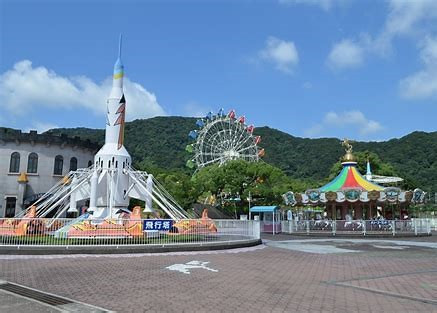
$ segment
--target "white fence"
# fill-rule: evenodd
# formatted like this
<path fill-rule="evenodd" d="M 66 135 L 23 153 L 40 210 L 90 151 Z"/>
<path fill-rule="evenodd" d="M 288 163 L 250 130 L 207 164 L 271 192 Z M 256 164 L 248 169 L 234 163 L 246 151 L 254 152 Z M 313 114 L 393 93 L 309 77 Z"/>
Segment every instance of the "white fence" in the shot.
<path fill-rule="evenodd" d="M 433 231 L 437 231 L 437 218 L 434 217 L 430 219 L 431 221 L 431 227 Z"/>
<path fill-rule="evenodd" d="M 42 218 L 27 219 L 23 218 L 0 219 L 0 246 L 106 246 L 119 246 L 142 245 L 161 246 L 190 244 L 225 243 L 260 239 L 260 228 L 259 221 L 219 220 L 205 220 L 199 219 L 181 220 L 173 223 L 169 230 L 147 230 L 144 223 L 152 220 L 124 220 L 120 219 L 108 220 L 91 220 L 81 221 L 77 219 L 59 219 L 55 220 Z M 159 220 L 163 223 L 171 220 Z"/>
<path fill-rule="evenodd" d="M 432 224 L 430 219 L 413 219 L 411 220 L 353 220 L 349 221 L 343 220 L 320 220 L 282 221 L 281 230 L 285 233 L 293 233 L 300 234 L 304 233 L 309 234 L 333 234 L 331 235 L 342 234 L 373 235 L 381 234 L 382 235 L 395 235 L 409 234 L 416 235 L 431 234 L 432 228 Z"/>

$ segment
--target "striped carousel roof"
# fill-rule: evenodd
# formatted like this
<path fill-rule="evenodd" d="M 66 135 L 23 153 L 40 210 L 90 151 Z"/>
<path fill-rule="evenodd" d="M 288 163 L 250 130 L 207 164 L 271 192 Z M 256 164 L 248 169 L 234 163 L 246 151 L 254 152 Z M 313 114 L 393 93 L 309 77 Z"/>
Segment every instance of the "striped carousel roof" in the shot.
<path fill-rule="evenodd" d="M 320 188 L 320 192 L 336 191 L 348 189 L 360 189 L 363 191 L 371 191 L 375 190 L 378 191 L 382 191 L 385 187 L 380 186 L 365 179 L 359 172 L 356 167 L 356 162 L 343 162 L 343 168 L 339 175 L 333 180 L 324 186 Z"/>

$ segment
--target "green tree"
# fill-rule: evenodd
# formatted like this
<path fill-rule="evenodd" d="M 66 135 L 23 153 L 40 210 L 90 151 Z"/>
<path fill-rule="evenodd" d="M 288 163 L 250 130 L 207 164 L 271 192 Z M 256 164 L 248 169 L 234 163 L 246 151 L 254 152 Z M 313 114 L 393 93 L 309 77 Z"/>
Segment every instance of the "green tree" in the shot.
<path fill-rule="evenodd" d="M 252 205 L 279 205 L 283 203 L 282 194 L 289 190 L 296 189 L 302 190 L 306 187 L 303 182 L 287 177 L 283 171 L 275 167 L 264 162 L 248 162 L 241 160 L 227 162 L 224 166 L 212 165 L 204 168 L 198 171 L 192 178 L 195 188 L 200 195 L 212 195 L 222 207 L 226 211 L 232 213 L 236 211 L 239 213 L 247 213 L 248 209 L 249 195 L 250 194 Z M 236 202 L 235 199 L 241 199 Z"/>
<path fill-rule="evenodd" d="M 377 154 L 369 151 L 358 152 L 354 153 L 355 158 L 357 163 L 357 167 L 360 173 L 364 175 L 367 170 L 367 161 L 369 160 L 371 167 L 372 174 L 380 175 L 385 176 L 396 176 L 397 174 L 395 170 L 391 164 L 383 162 Z M 336 177 L 340 172 L 342 168 L 342 161 L 341 159 L 331 167 L 330 174 L 328 178 L 330 180 Z"/>

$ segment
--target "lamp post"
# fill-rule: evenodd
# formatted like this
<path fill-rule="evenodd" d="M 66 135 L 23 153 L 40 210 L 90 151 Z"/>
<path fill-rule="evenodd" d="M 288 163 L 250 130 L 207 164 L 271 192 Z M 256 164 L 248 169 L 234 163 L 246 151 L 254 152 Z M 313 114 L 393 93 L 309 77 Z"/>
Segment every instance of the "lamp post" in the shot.
<path fill-rule="evenodd" d="M 252 201 L 251 196 L 251 192 L 249 189 L 249 193 L 248 198 L 245 199 L 248 201 L 249 211 L 250 213 L 251 203 L 251 199 Z M 246 183 L 244 183 L 242 184 L 243 188 L 245 188 L 249 185 Z"/>

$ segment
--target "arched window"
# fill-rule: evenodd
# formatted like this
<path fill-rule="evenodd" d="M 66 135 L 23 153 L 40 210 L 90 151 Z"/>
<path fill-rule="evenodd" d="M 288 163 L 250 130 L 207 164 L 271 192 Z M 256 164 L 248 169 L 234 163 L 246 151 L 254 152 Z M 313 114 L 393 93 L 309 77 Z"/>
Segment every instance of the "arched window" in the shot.
<path fill-rule="evenodd" d="M 20 154 L 17 152 L 15 152 L 11 154 L 10 162 L 10 166 L 9 171 L 11 173 L 17 173 L 19 172 L 20 164 Z"/>
<path fill-rule="evenodd" d="M 57 155 L 55 158 L 54 169 L 54 175 L 62 175 L 63 169 L 63 157 L 61 155 Z"/>
<path fill-rule="evenodd" d="M 27 173 L 37 173 L 38 167 L 38 156 L 36 153 L 33 153 L 29 154 L 28 158 Z"/>
<path fill-rule="evenodd" d="M 89 159 L 88 166 L 88 167 L 92 166 L 93 162 L 90 160 Z"/>
<path fill-rule="evenodd" d="M 77 159 L 76 157 L 72 157 L 70 160 L 70 171 L 76 171 L 77 169 Z"/>

